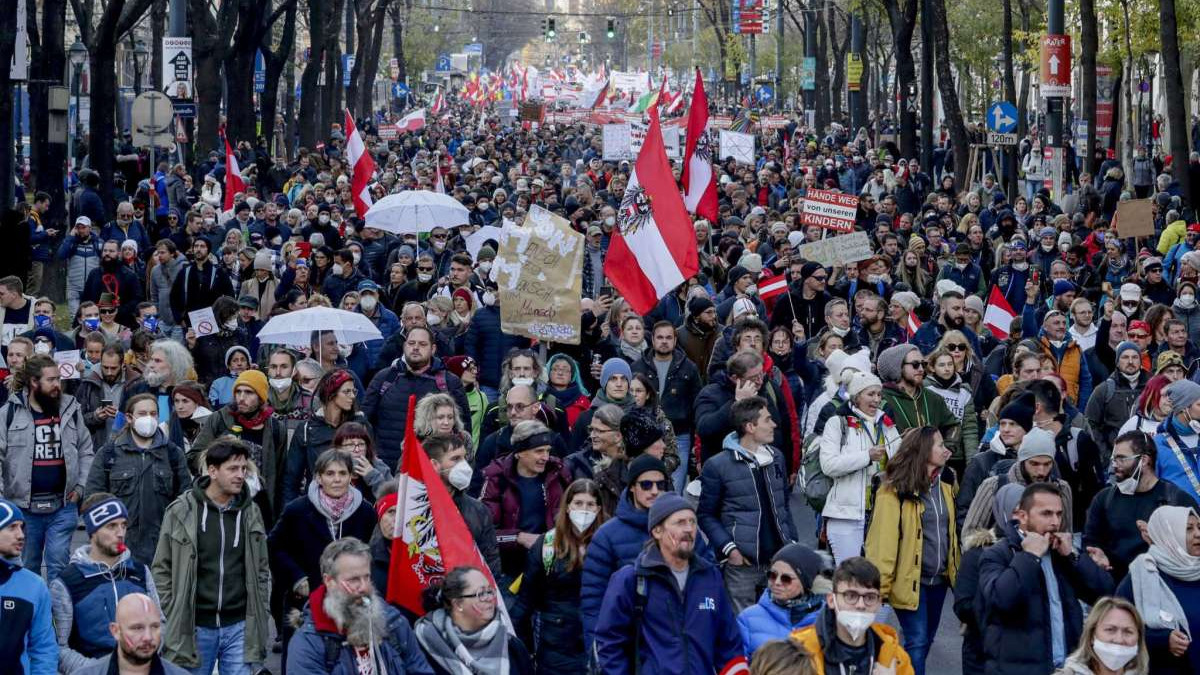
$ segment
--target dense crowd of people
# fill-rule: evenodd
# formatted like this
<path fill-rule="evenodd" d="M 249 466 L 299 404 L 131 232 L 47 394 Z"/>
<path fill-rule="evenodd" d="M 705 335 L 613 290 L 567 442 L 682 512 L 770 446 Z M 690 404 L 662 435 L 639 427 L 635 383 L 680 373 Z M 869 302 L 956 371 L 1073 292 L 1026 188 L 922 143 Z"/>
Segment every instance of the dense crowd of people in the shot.
<path fill-rule="evenodd" d="M 692 217 L 701 270 L 642 314 L 621 297 L 605 267 L 610 242 L 621 234 L 632 164 L 604 160 L 601 131 L 592 124 L 521 126 L 455 102 L 449 115 L 391 142 L 377 138 L 378 117 L 358 125 L 377 167 L 372 196 L 440 186 L 470 210 L 468 222 L 408 235 L 368 227 L 355 204 L 343 128 L 289 160 L 243 141 L 235 152 L 246 188 L 227 199 L 227 161 L 218 151 L 156 172 L 139 186 L 101 185 L 95 171 L 80 169 L 65 224 L 44 223 L 50 198 L 38 192 L 27 205 L 32 264 L 27 274 L 0 278 L 0 342 L 5 360 L 0 398 L 0 671 L 34 673 L 256 673 L 278 652 L 280 672 L 353 674 L 712 673 L 946 673 L 929 662 L 947 602 L 961 626 L 962 673 L 1200 673 L 1189 625 L 1200 623 L 1200 222 L 1163 159 L 1138 156 L 1136 184 L 1112 161 L 1095 174 L 1082 165 L 1064 193 L 1052 196 L 1028 161 L 1014 201 L 988 174 L 978 185 L 901 155 L 893 143 L 860 129 L 760 130 L 756 165 L 716 162 L 719 218 Z M 562 216 L 585 238 L 579 345 L 538 342 L 504 330 L 494 269 L 496 239 L 472 252 L 467 238 L 484 226 L 518 227 L 534 204 Z M 477 547 L 479 563 L 437 571 L 421 612 L 386 601 L 396 549 L 410 545 L 401 462 L 407 452 L 425 452 Z M 855 229 L 869 236 L 868 259 L 806 259 L 807 245 L 836 234 L 803 222 L 804 195 L 818 188 L 859 196 Z M 258 339 L 269 321 L 315 306 L 366 316 L 382 337 L 348 344 L 316 326 L 300 345 Z M 1112 225 L 1118 203 L 1136 194 L 1153 198 L 1153 237 L 1123 238 Z M 62 303 L 43 295 L 51 273 L 66 278 Z M 761 298 L 758 284 L 782 275 L 787 290 Z M 192 312 L 210 310 L 216 326 L 193 326 Z M 994 309 L 1007 304 L 1013 319 L 996 322 Z"/>

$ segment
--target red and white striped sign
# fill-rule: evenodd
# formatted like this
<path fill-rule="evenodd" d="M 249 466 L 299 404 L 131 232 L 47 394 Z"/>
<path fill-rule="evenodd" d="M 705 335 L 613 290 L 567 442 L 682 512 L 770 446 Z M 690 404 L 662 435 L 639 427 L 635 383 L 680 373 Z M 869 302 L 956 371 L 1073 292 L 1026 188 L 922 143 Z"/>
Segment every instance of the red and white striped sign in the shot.
<path fill-rule="evenodd" d="M 854 228 L 859 200 L 857 196 L 831 191 L 808 189 L 803 201 L 802 225 L 815 225 L 838 232 L 851 232 Z"/>

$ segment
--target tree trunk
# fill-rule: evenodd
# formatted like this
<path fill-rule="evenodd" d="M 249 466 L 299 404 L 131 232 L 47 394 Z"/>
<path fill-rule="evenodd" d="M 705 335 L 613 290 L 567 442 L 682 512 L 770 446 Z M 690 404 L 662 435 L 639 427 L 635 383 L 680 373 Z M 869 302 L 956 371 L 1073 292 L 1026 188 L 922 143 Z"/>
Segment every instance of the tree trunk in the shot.
<path fill-rule="evenodd" d="M 374 87 L 381 59 L 381 49 L 384 30 L 383 11 L 377 12 L 370 33 L 370 46 L 365 56 L 367 66 L 360 76 L 362 80 L 360 98 L 357 106 L 361 116 L 365 117 L 374 111 Z M 368 33 L 363 31 L 360 35 L 360 42 Z"/>
<path fill-rule="evenodd" d="M 1028 131 L 1029 127 L 1028 111 L 1029 107 L 1029 91 L 1031 87 L 1031 74 L 1029 69 L 1023 66 L 1021 72 L 1021 84 L 1016 105 L 1018 109 L 1018 133 L 1023 138 Z M 1030 13 L 1027 4 L 1027 0 L 1018 0 L 1018 6 L 1021 17 L 1021 29 L 1023 34 L 1028 35 L 1030 30 Z"/>
<path fill-rule="evenodd" d="M 1089 173 L 1094 173 L 1098 168 L 1094 161 L 1097 133 L 1097 89 L 1096 54 L 1098 50 L 1098 29 L 1095 0 L 1080 0 L 1079 6 L 1081 25 L 1081 55 L 1080 65 L 1082 114 L 1087 126 L 1084 148 L 1082 152 L 1083 165 Z"/>
<path fill-rule="evenodd" d="M 970 142 L 959 104 L 959 100 L 950 66 L 949 44 L 950 40 L 944 0 L 929 0 L 932 11 L 932 28 L 935 38 L 936 64 L 938 83 L 942 98 L 945 122 L 948 126 L 953 147 L 954 171 L 960 189 L 968 189 L 970 180 L 965 174 L 969 160 Z"/>
<path fill-rule="evenodd" d="M 308 60 L 301 81 L 301 97 L 299 118 L 307 122 L 300 126 L 300 146 L 312 150 L 322 135 L 320 131 L 323 100 L 323 91 L 319 84 L 321 73 L 325 63 L 326 32 L 328 23 L 327 16 L 331 11 L 331 0 L 308 0 L 310 48 Z"/>
<path fill-rule="evenodd" d="M 1121 161 L 1123 166 L 1131 167 L 1133 159 L 1138 127 L 1135 121 L 1134 102 L 1136 95 L 1134 90 L 1137 86 L 1137 79 L 1134 75 L 1132 46 L 1130 34 L 1131 26 L 1128 0 L 1121 0 L 1124 22 L 1125 56 L 1122 63 L 1125 101 L 1124 139 L 1122 145 Z"/>
<path fill-rule="evenodd" d="M 3 123 L 4 134 L 0 134 L 0 193 L 0 212 L 4 212 L 15 203 L 15 188 L 13 179 L 15 166 L 15 146 L 13 142 L 13 109 L 12 84 L 9 67 L 14 55 L 18 18 L 17 14 L 18 4 L 9 0 L 0 4 L 0 119 Z"/>
<path fill-rule="evenodd" d="M 843 102 L 848 99 L 846 89 L 847 76 L 846 67 L 846 57 L 849 52 L 850 38 L 849 25 L 844 32 L 844 38 L 839 38 L 837 34 L 837 6 L 833 3 L 828 3 L 826 13 L 833 55 L 833 80 L 831 90 L 832 97 L 831 104 L 831 114 L 834 121 L 843 121 Z"/>
<path fill-rule="evenodd" d="M 290 156 L 290 148 L 274 147 L 280 78 L 286 70 L 289 76 L 285 78 L 285 93 L 289 101 L 294 97 L 294 73 L 292 66 L 298 4 L 297 0 L 284 0 L 285 4 L 275 10 L 276 21 L 281 8 L 283 24 L 278 48 L 272 48 L 273 20 L 260 37 L 260 48 L 264 56 L 265 68 L 265 85 L 260 104 L 262 123 L 262 134 L 275 157 Z M 290 103 L 285 106 L 287 113 L 285 120 L 292 116 L 292 107 Z"/>
<path fill-rule="evenodd" d="M 1180 49 L 1175 0 L 1159 0 L 1161 54 L 1163 59 L 1163 84 L 1165 88 L 1170 151 L 1173 156 L 1173 177 L 1180 185 L 1187 203 L 1194 205 L 1200 195 L 1194 194 L 1189 174 L 1189 129 L 1180 60 Z"/>
<path fill-rule="evenodd" d="M 226 126 L 226 136 L 232 145 L 242 141 L 254 143 L 256 136 L 256 113 L 254 83 L 255 62 L 267 13 L 270 9 L 270 2 L 263 3 L 258 0 L 239 0 L 238 5 L 238 23 L 233 39 L 224 59 Z"/>
<path fill-rule="evenodd" d="M 192 42 L 194 73 L 194 90 L 197 108 L 197 115 L 194 144 L 198 154 L 204 154 L 211 150 L 218 150 L 223 156 L 224 148 L 220 140 L 219 131 L 223 90 L 222 67 L 237 20 L 237 4 L 233 2 L 224 2 L 214 17 L 207 0 L 189 0 L 189 11 L 192 27 Z"/>
<path fill-rule="evenodd" d="M 917 144 L 916 131 L 917 117 L 913 100 L 916 95 L 916 73 L 912 50 L 912 43 L 917 17 L 917 0 L 886 0 L 886 5 L 896 60 L 897 86 L 900 129 L 900 148 L 902 157 L 917 157 Z M 932 110 L 925 113 L 932 114 Z"/>
<path fill-rule="evenodd" d="M 32 174 L 36 189 L 51 194 L 50 209 L 47 222 L 55 224 L 63 224 L 67 216 L 64 191 L 64 177 L 66 158 L 66 143 L 47 143 L 49 116 L 47 110 L 48 85 L 31 82 L 29 86 L 31 133 L 34 139 L 33 152 L 34 170 Z M 42 0 L 42 24 L 38 36 L 39 44 L 36 51 L 31 54 L 31 80 L 62 80 L 68 66 L 64 46 L 66 0 Z M 36 27 L 36 22 L 29 22 L 30 27 Z M 34 7 L 36 3 L 30 2 L 29 6 Z"/>
<path fill-rule="evenodd" d="M 153 0 L 150 10 L 151 44 L 146 46 L 150 53 L 150 83 L 148 89 L 161 92 L 163 88 L 163 79 L 162 46 L 165 33 L 167 10 L 167 0 Z"/>
<path fill-rule="evenodd" d="M 832 32 L 831 27 L 826 26 L 824 5 L 827 0 L 816 0 L 808 13 L 809 18 L 816 21 L 816 58 L 815 70 L 817 79 L 816 94 L 816 107 L 814 117 L 815 130 L 818 135 L 822 134 L 831 122 L 831 99 L 835 96 L 827 86 L 822 86 L 823 78 L 830 78 L 832 74 L 828 50 Z"/>

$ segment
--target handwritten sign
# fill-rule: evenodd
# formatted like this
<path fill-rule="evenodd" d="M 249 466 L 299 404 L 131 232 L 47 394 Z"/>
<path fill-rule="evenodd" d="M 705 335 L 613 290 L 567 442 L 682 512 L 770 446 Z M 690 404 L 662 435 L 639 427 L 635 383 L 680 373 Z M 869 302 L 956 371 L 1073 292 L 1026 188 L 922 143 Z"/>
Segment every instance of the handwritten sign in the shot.
<path fill-rule="evenodd" d="M 753 166 L 755 162 L 755 137 L 751 134 L 731 131 L 727 129 L 719 129 L 719 151 L 721 160 L 732 157 L 736 162 Z"/>
<path fill-rule="evenodd" d="M 501 327 L 504 332 L 541 340 L 566 344 L 580 344 L 581 292 L 584 237 L 571 228 L 568 221 L 534 204 L 521 227 L 505 227 L 500 236 L 500 250 L 494 263 L 493 276 L 499 287 Z"/>
<path fill-rule="evenodd" d="M 66 380 L 76 380 L 81 379 L 81 375 L 79 371 L 79 366 L 81 359 L 81 354 L 80 350 L 69 350 L 57 352 L 53 355 L 53 359 L 58 366 L 61 379 Z"/>
<path fill-rule="evenodd" d="M 806 226 L 813 225 L 840 232 L 849 232 L 853 230 L 856 218 L 859 201 L 857 196 L 844 194 L 839 192 L 809 189 L 806 193 L 803 202 L 802 224 Z"/>
<path fill-rule="evenodd" d="M 1152 204 L 1152 199 L 1142 199 L 1140 200 L 1127 200 L 1118 203 L 1115 218 L 1113 223 L 1122 238 L 1153 236 L 1155 232 L 1154 228 Z"/>
<path fill-rule="evenodd" d="M 214 313 L 210 307 L 188 312 L 189 321 L 197 337 L 201 337 L 218 332 L 218 325 Z"/>
<path fill-rule="evenodd" d="M 873 255 L 867 233 L 861 231 L 832 237 L 800 245 L 798 253 L 803 259 L 819 263 L 826 267 L 840 266 L 868 259 Z"/>

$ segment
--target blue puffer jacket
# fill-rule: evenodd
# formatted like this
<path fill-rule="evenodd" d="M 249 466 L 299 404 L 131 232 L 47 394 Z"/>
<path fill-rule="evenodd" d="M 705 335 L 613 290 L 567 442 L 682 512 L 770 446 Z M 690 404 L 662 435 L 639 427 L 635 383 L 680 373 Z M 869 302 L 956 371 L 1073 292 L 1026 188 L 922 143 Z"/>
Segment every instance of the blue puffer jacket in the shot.
<path fill-rule="evenodd" d="M 22 673 L 30 675 L 55 675 L 58 663 L 58 646 L 53 627 L 50 594 L 45 584 L 37 574 L 21 567 L 19 562 L 0 559 L 0 614 L 5 622 L 0 631 L 0 673 Z"/>
<path fill-rule="evenodd" d="M 459 408 L 461 419 L 470 419 L 470 409 L 463 386 L 458 377 L 446 370 L 441 360 L 434 357 L 429 368 L 419 374 L 412 372 L 403 359 L 398 359 L 390 366 L 378 372 L 370 383 L 363 400 L 362 409 L 370 423 L 374 426 L 379 459 L 390 467 L 398 466 L 404 437 L 410 395 L 415 395 L 417 400 L 430 393 L 443 392 L 452 396 Z"/>
<path fill-rule="evenodd" d="M 380 304 L 378 308 L 377 316 L 367 318 L 381 331 L 382 339 L 368 341 L 364 343 L 367 355 L 368 367 L 373 370 L 380 368 L 379 357 L 383 346 L 388 339 L 401 330 L 401 324 L 396 314 Z M 355 310 L 362 314 L 361 306 Z"/>
<path fill-rule="evenodd" d="M 635 507 L 629 494 L 625 491 L 620 497 L 615 516 L 597 530 L 588 547 L 583 567 L 580 597 L 580 608 L 584 629 L 585 647 L 590 652 L 603 599 L 610 580 L 619 569 L 635 560 L 649 538 L 648 524 L 648 512 Z M 701 535 L 696 544 L 696 554 L 712 561 L 712 554 L 706 540 Z"/>
<path fill-rule="evenodd" d="M 334 620 L 325 613 L 322 603 L 327 588 L 322 585 L 313 591 L 303 615 L 303 623 L 288 643 L 287 670 L 294 673 L 327 673 L 331 675 L 356 675 L 360 672 L 356 663 L 355 648 L 345 643 L 345 636 L 338 631 Z M 433 670 L 426 658 L 407 619 L 393 606 L 385 604 L 383 610 L 388 627 L 376 650 L 376 654 L 388 675 L 433 675 Z M 330 668 L 326 666 L 327 652 L 326 640 L 337 645 L 335 661 Z"/>
<path fill-rule="evenodd" d="M 641 553 L 634 564 L 623 567 L 613 578 L 605 597 L 595 635 L 597 660 L 600 671 L 608 675 L 662 675 L 710 675 L 723 670 L 733 662 L 744 661 L 744 654 L 732 603 L 726 594 L 721 573 L 716 565 L 699 556 L 692 556 L 684 588 L 679 589 L 674 576 L 657 546 L 649 546 Z M 637 621 L 638 587 L 640 579 L 645 579 L 642 619 Z M 640 632 L 640 668 L 632 662 L 635 642 L 639 640 L 635 630 Z"/>
<path fill-rule="evenodd" d="M 505 333 L 501 329 L 499 308 L 492 306 L 483 306 L 473 315 L 470 326 L 464 336 L 464 352 L 475 360 L 479 368 L 479 383 L 485 387 L 499 388 L 502 362 L 511 349 L 528 347 L 530 343 L 527 339 Z M 469 411 L 463 419 L 470 419 Z"/>
<path fill-rule="evenodd" d="M 761 468 L 771 503 L 762 505 L 759 498 L 754 471 L 756 461 L 753 455 L 739 445 L 736 432 L 731 432 L 724 440 L 722 451 L 705 462 L 701 474 L 701 497 L 697 513 L 700 526 L 716 550 L 725 558 L 735 548 L 751 562 L 764 564 L 770 555 L 759 556 L 760 529 L 767 525 L 763 516 L 774 516 L 782 539 L 780 546 L 797 539 L 797 534 L 788 505 L 787 471 L 783 455 L 772 447 L 773 463 Z"/>
<path fill-rule="evenodd" d="M 819 602 L 796 623 L 792 623 L 789 610 L 771 601 L 770 590 L 766 589 L 762 594 L 756 604 L 746 608 L 738 615 L 737 620 L 741 634 L 745 653 L 748 659 L 765 642 L 778 639 L 786 639 L 793 630 L 813 624 L 819 616 L 823 602 Z"/>

